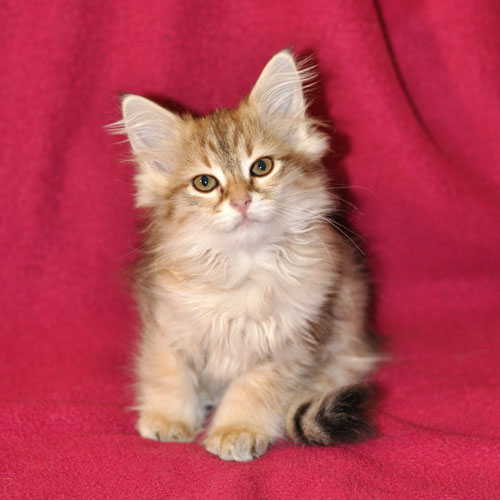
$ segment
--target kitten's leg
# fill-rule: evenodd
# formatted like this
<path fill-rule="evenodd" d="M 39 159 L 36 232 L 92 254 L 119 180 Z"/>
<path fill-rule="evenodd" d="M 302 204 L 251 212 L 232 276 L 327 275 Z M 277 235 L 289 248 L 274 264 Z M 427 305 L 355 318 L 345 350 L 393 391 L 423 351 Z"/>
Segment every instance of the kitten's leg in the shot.
<path fill-rule="evenodd" d="M 204 442 L 206 449 L 211 452 L 226 460 L 247 461 L 264 454 L 271 442 L 283 434 L 286 411 L 291 402 L 294 398 L 299 385 L 299 374 L 272 362 L 257 366 L 231 384 L 224 396 L 217 410 Z"/>
<path fill-rule="evenodd" d="M 137 430 L 142 437 L 164 441 L 191 441 L 200 429 L 204 413 L 197 394 L 195 384 L 195 379 L 184 360 L 170 349 L 160 334 L 151 334 L 144 337 L 137 363 L 137 399 L 136 408 L 139 412 L 139 418 L 137 424 Z"/>

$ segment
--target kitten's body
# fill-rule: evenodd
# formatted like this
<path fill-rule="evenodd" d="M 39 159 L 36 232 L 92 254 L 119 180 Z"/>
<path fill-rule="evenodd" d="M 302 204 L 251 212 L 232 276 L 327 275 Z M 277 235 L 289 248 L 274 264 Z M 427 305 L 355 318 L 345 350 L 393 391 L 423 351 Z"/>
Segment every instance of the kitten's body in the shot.
<path fill-rule="evenodd" d="M 191 440 L 202 425 L 205 405 L 218 405 L 204 443 L 207 449 L 225 459 L 248 460 L 263 453 L 285 430 L 297 441 L 327 444 L 356 438 L 368 430 L 362 414 L 365 396 L 362 387 L 343 389 L 363 378 L 373 367 L 375 360 L 366 340 L 367 283 L 352 249 L 331 227 L 327 218 L 337 203 L 327 188 L 327 179 L 319 161 L 326 148 L 325 138 L 306 116 L 301 84 L 303 78 L 289 53 L 281 52 L 269 63 L 249 97 L 235 110 L 221 110 L 205 118 L 179 117 L 135 95 L 124 98 L 124 125 L 138 162 L 138 205 L 151 207 L 151 222 L 147 230 L 146 253 L 138 268 L 136 283 L 143 325 L 142 341 L 137 362 L 139 429 L 141 436 L 166 440 Z M 259 158 L 272 159 L 271 171 L 263 176 L 251 174 Z M 193 179 L 201 177 L 219 182 L 210 192 L 198 192 Z"/>

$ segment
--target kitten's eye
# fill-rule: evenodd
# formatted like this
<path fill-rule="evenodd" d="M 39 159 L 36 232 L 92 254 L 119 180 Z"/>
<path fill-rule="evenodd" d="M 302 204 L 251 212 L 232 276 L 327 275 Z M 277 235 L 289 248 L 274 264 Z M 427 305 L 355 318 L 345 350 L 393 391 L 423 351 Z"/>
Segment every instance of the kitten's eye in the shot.
<path fill-rule="evenodd" d="M 273 161 L 270 157 L 265 157 L 257 160 L 251 165 L 250 172 L 251 176 L 263 176 L 267 175 L 272 171 L 273 167 Z"/>
<path fill-rule="evenodd" d="M 211 192 L 214 188 L 218 186 L 218 182 L 216 178 L 209 175 L 200 175 L 195 177 L 192 182 L 194 187 L 199 191 L 204 192 Z"/>

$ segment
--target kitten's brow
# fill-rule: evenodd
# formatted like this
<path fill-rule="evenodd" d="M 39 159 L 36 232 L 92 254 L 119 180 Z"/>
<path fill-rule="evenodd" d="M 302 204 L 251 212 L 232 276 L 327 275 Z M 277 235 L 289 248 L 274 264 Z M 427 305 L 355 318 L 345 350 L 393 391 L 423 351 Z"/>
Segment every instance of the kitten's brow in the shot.
<path fill-rule="evenodd" d="M 247 156 L 251 157 L 253 153 L 253 149 L 254 149 L 249 136 L 247 136 L 245 142 Z"/>
<path fill-rule="evenodd" d="M 240 143 L 244 140 L 247 151 L 250 155 L 253 150 L 250 139 L 244 132 L 244 124 L 238 116 L 225 114 L 220 111 L 211 117 L 211 121 L 208 126 L 207 135 L 207 146 L 220 160 L 222 165 L 229 170 L 233 172 L 239 169 L 240 159 L 238 154 Z"/>
<path fill-rule="evenodd" d="M 208 155 L 204 152 L 202 153 L 202 157 L 201 159 L 204 165 L 205 166 L 210 169 L 212 169 L 212 164 L 211 166 L 210 161 Z"/>

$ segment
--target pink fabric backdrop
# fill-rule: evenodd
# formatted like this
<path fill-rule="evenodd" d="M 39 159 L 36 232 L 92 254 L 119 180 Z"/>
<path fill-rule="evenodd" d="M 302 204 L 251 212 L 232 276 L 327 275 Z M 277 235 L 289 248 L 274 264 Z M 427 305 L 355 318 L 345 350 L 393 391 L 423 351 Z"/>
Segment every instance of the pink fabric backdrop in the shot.
<path fill-rule="evenodd" d="M 5 1 L 0 4 L 0 231 L 0 493 L 3 498 L 192 498 L 485 499 L 500 498 L 500 312 L 499 301 L 500 195 L 500 4 L 493 0 L 387 0 L 233 1 L 120 1 L 101 2 L 50 0 L 31 2 Z M 393 359 L 376 375 L 382 394 L 377 417 L 381 437 L 361 445 L 332 448 L 302 448 L 282 440 L 260 459 L 247 464 L 221 462 L 197 444 L 166 444 L 141 439 L 134 431 L 134 414 L 125 410 L 132 400 L 130 362 L 139 323 L 123 272 L 136 257 L 138 215 L 133 211 L 131 166 L 120 162 L 128 151 L 102 128 L 119 117 L 118 96 L 120 90 L 173 101 L 200 113 L 235 104 L 250 89 L 266 61 L 277 51 L 292 44 L 297 54 L 315 54 L 323 83 L 315 109 L 335 123 L 343 179 L 355 186 L 349 193 L 359 209 L 352 221 L 365 239 L 377 292 L 375 319 Z M 328 159 L 332 173 L 338 160 Z"/>

